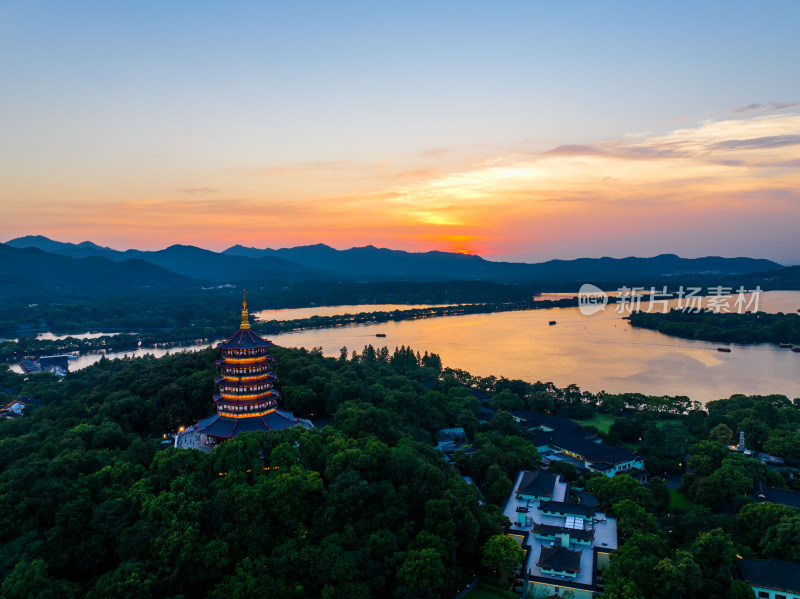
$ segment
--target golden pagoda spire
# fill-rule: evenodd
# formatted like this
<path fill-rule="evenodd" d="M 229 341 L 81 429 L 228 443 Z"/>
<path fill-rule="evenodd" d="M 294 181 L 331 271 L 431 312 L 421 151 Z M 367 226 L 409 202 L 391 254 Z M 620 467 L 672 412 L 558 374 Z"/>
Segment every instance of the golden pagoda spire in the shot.
<path fill-rule="evenodd" d="M 247 310 L 246 293 L 246 289 L 243 289 L 243 296 L 242 321 L 239 329 L 250 329 L 249 319 L 249 315 Z"/>

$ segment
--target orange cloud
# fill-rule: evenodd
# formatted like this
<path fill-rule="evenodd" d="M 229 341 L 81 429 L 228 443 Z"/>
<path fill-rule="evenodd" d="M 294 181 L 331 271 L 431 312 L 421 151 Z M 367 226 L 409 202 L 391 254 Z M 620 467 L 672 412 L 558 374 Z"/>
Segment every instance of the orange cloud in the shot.
<path fill-rule="evenodd" d="M 488 255 L 546 256 L 617 251 L 627 238 L 639 245 L 638 253 L 654 253 L 675 245 L 678 252 L 690 234 L 700 253 L 733 253 L 732 235 L 761 236 L 800 254 L 795 237 L 789 237 L 788 224 L 800 222 L 800 114 L 754 109 L 724 120 L 708 121 L 662 133 L 641 133 L 599 143 L 562 146 L 539 152 L 506 152 L 456 164 L 454 151 L 437 149 L 400 161 L 324 161 L 260 168 L 223 168 L 202 173 L 203 185 L 187 186 L 191 172 L 176 173 L 185 183 L 165 185 L 167 175 L 109 181 L 75 179 L 37 182 L 8 179 L 4 196 L 17 198 L 12 210 L 5 204 L 0 230 L 7 238 L 33 231 L 72 241 L 88 239 L 111 246 L 162 247 L 176 241 L 220 249 L 236 243 L 273 247 L 321 242 L 343 247 L 368 244 L 414 249 L 443 249 Z M 756 243 L 740 253 L 764 254 Z"/>

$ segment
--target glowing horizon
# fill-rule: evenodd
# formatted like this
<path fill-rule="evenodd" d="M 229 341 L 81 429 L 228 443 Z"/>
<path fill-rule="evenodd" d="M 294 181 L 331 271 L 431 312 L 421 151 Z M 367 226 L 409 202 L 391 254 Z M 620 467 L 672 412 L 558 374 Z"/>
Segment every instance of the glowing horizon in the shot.
<path fill-rule="evenodd" d="M 27 63 L 0 57 L 9 84 L 0 147 L 0 239 L 32 234 L 75 243 L 87 240 L 116 249 L 160 249 L 180 242 L 219 251 L 236 244 L 274 248 L 321 243 L 340 249 L 368 245 L 413 251 L 441 250 L 532 262 L 555 258 L 675 254 L 688 257 L 712 255 L 766 257 L 788 265 L 800 262 L 800 83 L 789 76 L 800 43 L 789 37 L 791 18 L 776 19 L 745 5 L 721 11 L 681 3 L 703 35 L 676 42 L 669 33 L 685 25 L 684 15 L 660 6 L 613 13 L 588 5 L 579 17 L 561 8 L 512 3 L 503 11 L 471 6 L 454 13 L 446 8 L 394 7 L 392 17 L 368 4 L 354 3 L 351 15 L 323 5 L 314 8 L 247 6 L 238 14 L 206 6 L 185 12 L 147 7 L 138 11 L 96 2 L 92 18 L 82 18 L 56 2 L 0 8 L 0 33 Z M 724 25 L 753 37 L 749 44 L 726 34 Z M 210 46 L 200 33 L 212 31 L 219 35 Z M 563 31 L 572 31 L 574 46 L 564 45 Z M 800 12 L 796 5 L 786 1 L 784 12 Z"/>

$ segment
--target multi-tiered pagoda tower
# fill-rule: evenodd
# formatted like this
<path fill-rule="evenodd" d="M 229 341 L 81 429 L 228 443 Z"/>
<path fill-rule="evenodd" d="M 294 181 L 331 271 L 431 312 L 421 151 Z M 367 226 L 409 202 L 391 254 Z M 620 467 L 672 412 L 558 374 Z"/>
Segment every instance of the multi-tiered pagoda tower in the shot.
<path fill-rule="evenodd" d="M 235 437 L 242 432 L 279 430 L 299 425 L 311 427 L 311 422 L 293 417 L 292 413 L 278 409 L 279 394 L 273 388 L 276 378 L 271 369 L 275 361 L 268 353 L 273 343 L 260 337 L 250 329 L 246 298 L 243 302 L 241 326 L 231 338 L 217 346 L 222 350 L 223 358 L 217 362 L 221 375 L 216 380 L 220 392 L 213 397 L 217 407 L 217 414 L 198 422 L 198 434 L 220 440 Z"/>

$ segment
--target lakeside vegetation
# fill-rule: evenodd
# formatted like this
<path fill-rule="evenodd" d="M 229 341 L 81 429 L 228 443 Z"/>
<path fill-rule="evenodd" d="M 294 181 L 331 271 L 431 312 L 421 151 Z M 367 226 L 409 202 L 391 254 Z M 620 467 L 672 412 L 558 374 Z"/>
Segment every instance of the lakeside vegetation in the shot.
<path fill-rule="evenodd" d="M 224 325 L 212 325 L 207 321 L 191 322 L 191 326 L 132 334 L 123 333 L 87 339 L 70 337 L 60 340 L 37 339 L 33 337 L 21 337 L 16 341 L 0 341 L 0 360 L 9 361 L 25 357 L 69 353 L 80 353 L 96 351 L 124 351 L 144 347 L 153 347 L 159 344 L 202 343 L 228 336 L 239 322 L 229 314 Z M 573 297 L 557 300 L 529 300 L 513 302 L 499 302 L 451 305 L 388 311 L 370 311 L 330 316 L 319 316 L 281 321 L 275 320 L 255 320 L 251 327 L 259 333 L 267 335 L 299 330 L 409 320 L 425 318 L 575 306 L 577 302 Z"/>
<path fill-rule="evenodd" d="M 10 285 L 0 287 L 0 334 L 14 338 L 20 333 L 49 330 L 55 333 L 79 333 L 89 330 L 114 332 L 151 331 L 188 328 L 193 324 L 198 327 L 228 327 L 237 323 L 237 311 L 241 303 L 243 289 L 247 289 L 248 301 L 265 309 L 276 309 L 331 305 L 379 304 L 437 304 L 522 302 L 530 300 L 542 288 L 534 285 L 508 285 L 483 281 L 418 282 L 410 281 L 394 281 L 365 283 L 327 282 L 323 284 L 311 282 L 260 281 L 240 281 L 235 285 L 223 285 L 189 289 L 139 288 L 110 291 L 90 287 L 77 292 L 45 289 L 27 290 Z"/>
<path fill-rule="evenodd" d="M 800 346 L 800 314 L 772 314 L 763 312 L 742 314 L 734 313 L 718 313 L 706 311 L 694 312 L 674 309 L 667 313 L 656 313 L 634 312 L 627 318 L 632 326 L 651 329 L 669 335 L 691 339 L 730 343 L 789 343 Z"/>
<path fill-rule="evenodd" d="M 784 472 L 727 449 L 737 430 L 746 430 L 748 446 L 790 456 L 800 456 L 800 403 L 781 396 L 736 396 L 701 406 L 687 398 L 586 392 L 576 388 L 482 376 L 443 367 L 438 356 L 402 347 L 394 351 L 368 346 L 358 353 L 343 348 L 338 358 L 324 358 L 319 350 L 274 348 L 282 404 L 299 416 L 330 419 L 330 427 L 241 436 L 210 453 L 161 448 L 161 435 L 212 413 L 216 350 L 154 358 L 106 360 L 59 380 L 47 374 L 26 379 L 7 370 L 0 371 L 0 388 L 17 387 L 20 395 L 41 398 L 47 405 L 0 423 L 0 566 L 3 597 L 26 597 L 33 587 L 43 594 L 67 597 L 246 597 L 261 593 L 274 597 L 453 597 L 480 568 L 482 547 L 509 525 L 500 510 L 518 470 L 536 468 L 540 457 L 508 413 L 517 407 L 609 423 L 607 432 L 595 429 L 608 444 L 633 443 L 645 456 L 650 475 L 683 474 L 682 490 L 689 502 L 670 507 L 672 497 L 664 481 L 656 477 L 644 488 L 624 474 L 611 479 L 592 474 L 574 481 L 592 492 L 618 520 L 621 544 L 605 574 L 607 598 L 747 597 L 730 576 L 734 555 L 796 559 L 800 513 L 752 500 L 754 483 L 799 488 Z M 438 428 L 464 427 L 473 452 L 456 451 L 454 469 L 432 447 Z M 488 423 L 479 419 L 483 394 L 489 395 L 496 413 Z M 464 484 L 460 475 L 469 475 L 476 485 Z"/>

